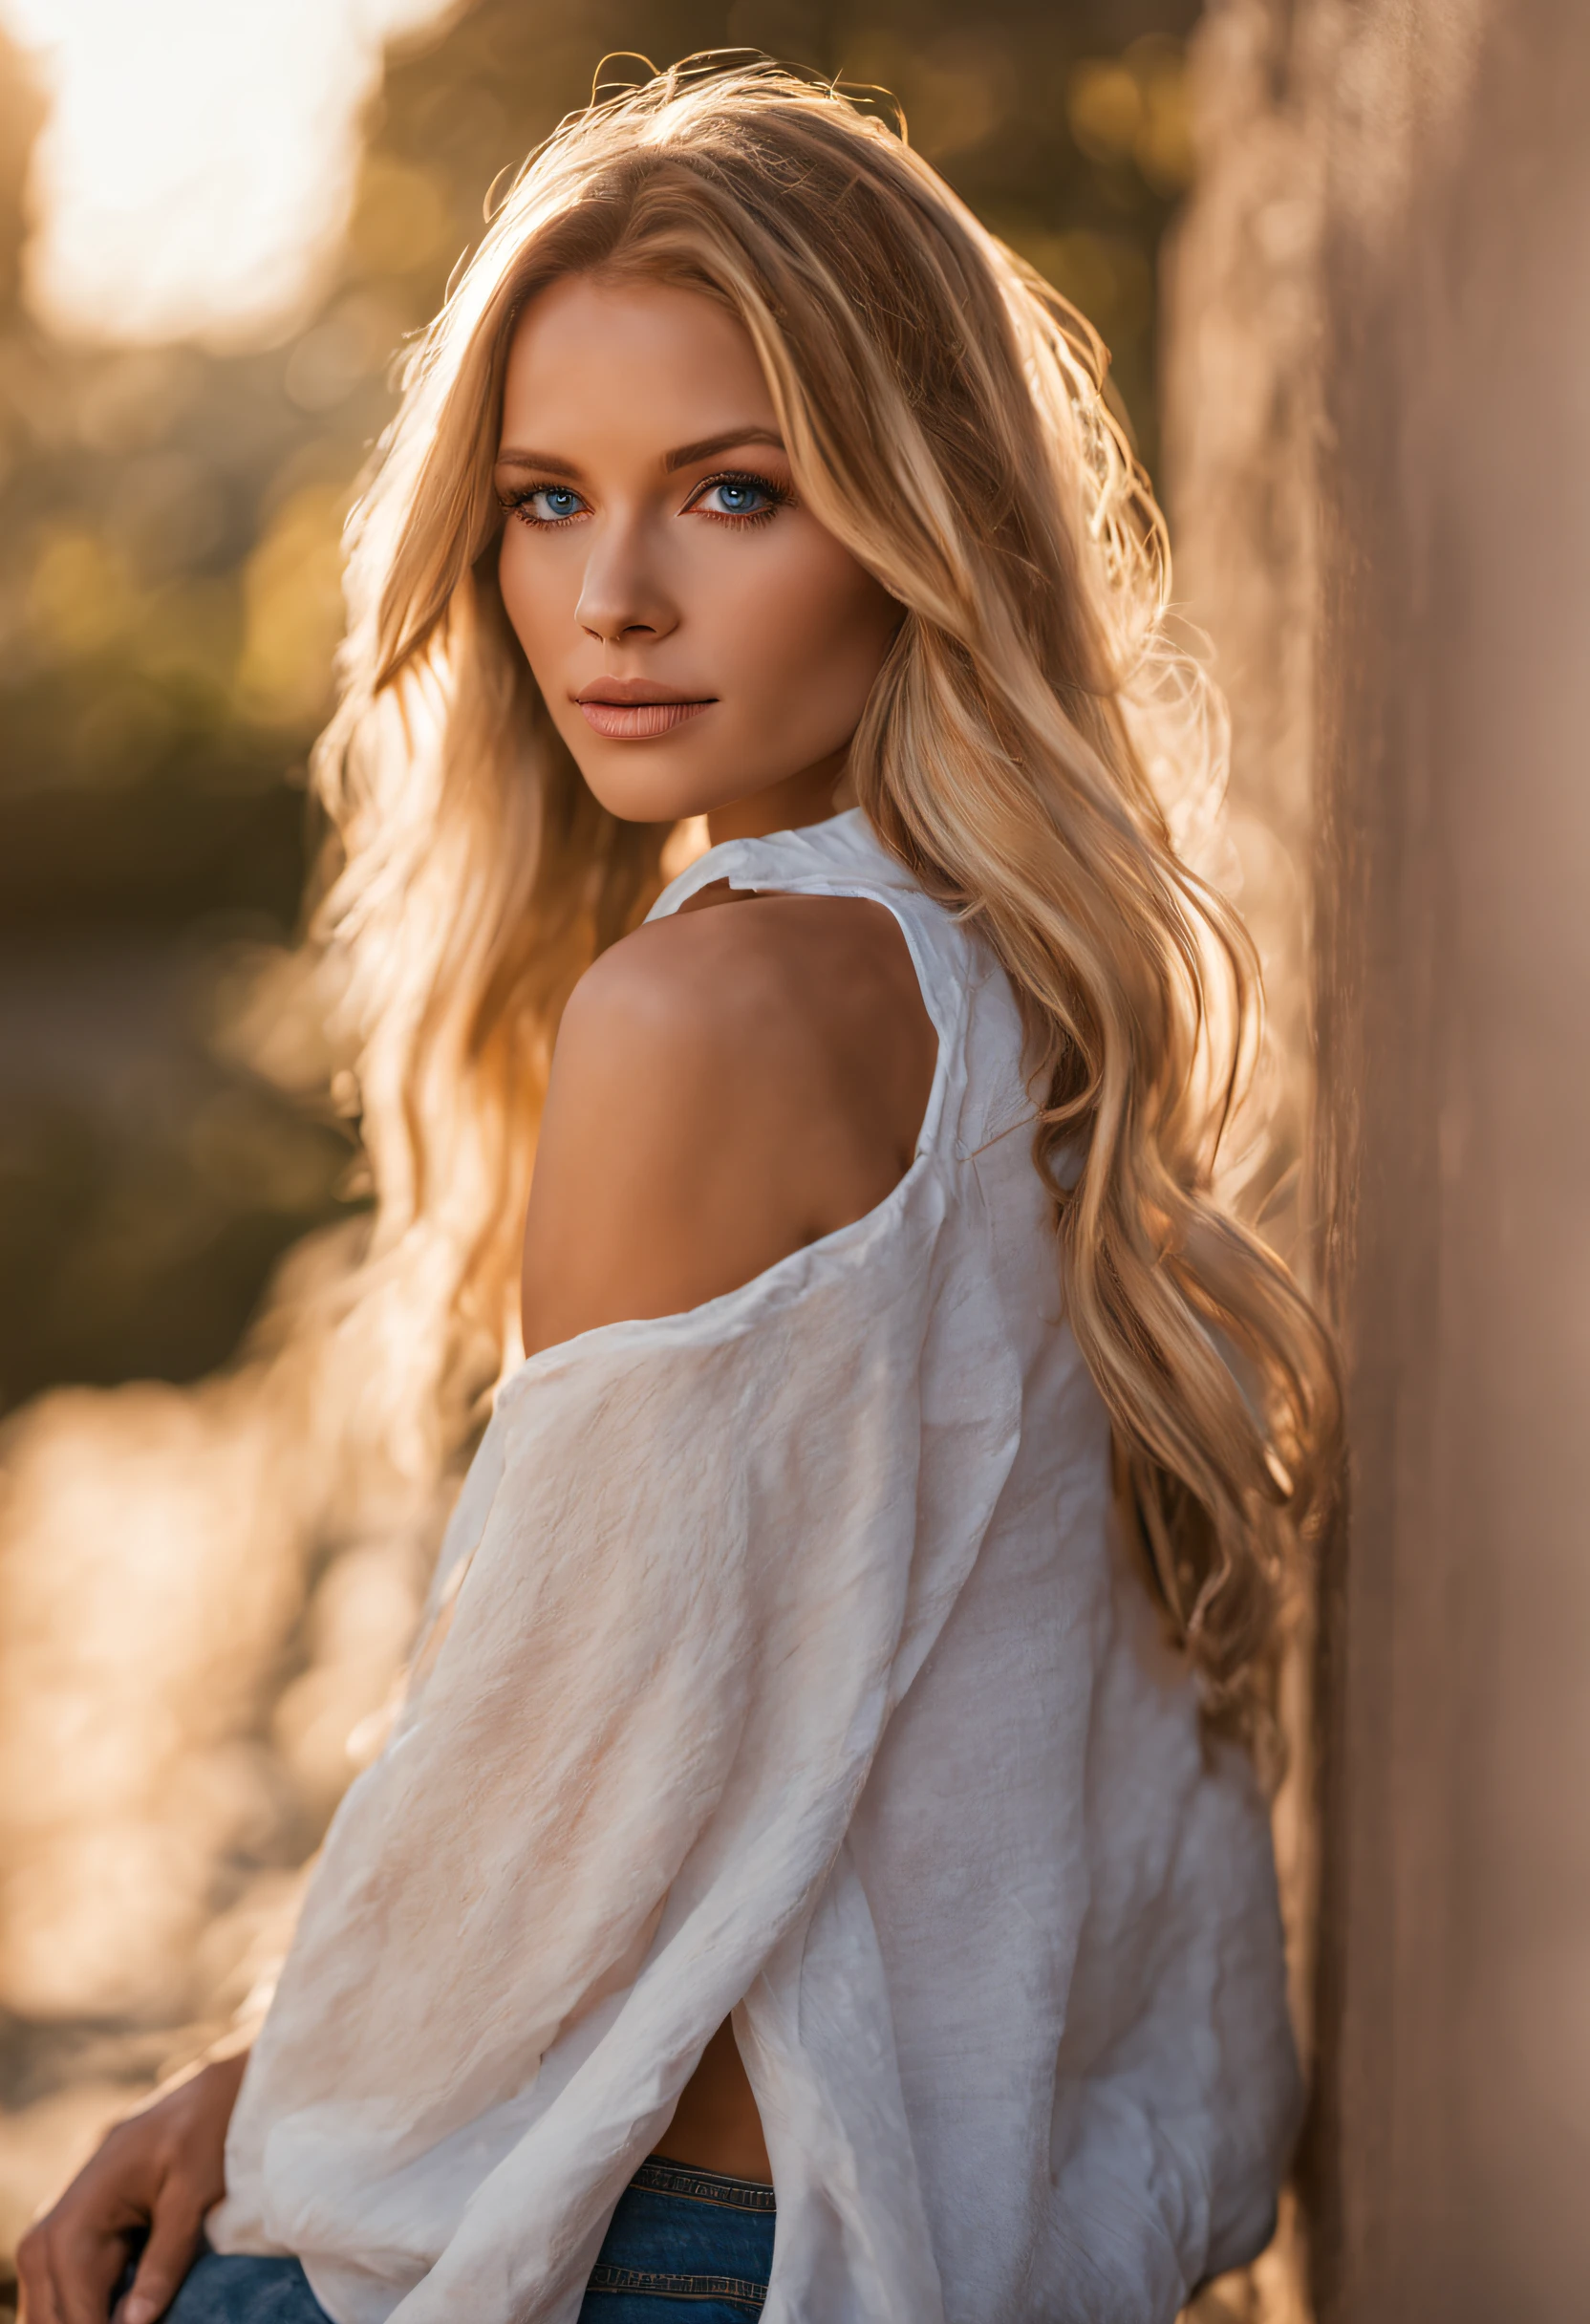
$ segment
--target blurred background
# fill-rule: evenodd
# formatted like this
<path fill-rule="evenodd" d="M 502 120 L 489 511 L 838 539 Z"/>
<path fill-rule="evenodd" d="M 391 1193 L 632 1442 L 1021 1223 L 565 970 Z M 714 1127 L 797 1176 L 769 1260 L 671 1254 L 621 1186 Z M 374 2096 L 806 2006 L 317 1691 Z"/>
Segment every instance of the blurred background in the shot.
<path fill-rule="evenodd" d="M 1231 794 L 1207 869 L 1236 894 L 1260 943 L 1276 1032 L 1267 1153 L 1246 1197 L 1334 1309 L 1346 1354 L 1353 1458 L 1348 1507 L 1300 1597 L 1285 1688 L 1291 1767 L 1275 1813 L 1297 2023 L 1316 2089 L 1298 2181 L 1267 2258 L 1198 2302 L 1199 2324 L 1579 2324 L 1590 2292 L 1590 1863 L 1586 1492 L 1590 890 L 1590 10 L 1573 0 L 0 0 L 0 2260 L 112 2119 L 259 1997 L 329 1814 L 371 1743 L 413 1623 L 446 1495 L 351 1450 L 343 1382 L 317 1377 L 295 1318 L 357 1240 L 363 1198 L 345 1065 L 293 936 L 313 843 L 303 782 L 339 631 L 338 527 L 392 403 L 392 363 L 479 235 L 487 189 L 590 91 L 601 57 L 744 45 L 894 92 L 915 142 L 987 221 L 1085 310 L 1111 349 L 1111 394 L 1170 504 L 1179 602 L 1209 634 L 1234 712 Z"/>
<path fill-rule="evenodd" d="M 748 43 L 896 91 L 917 142 L 990 222 L 1079 301 L 1110 341 L 1116 384 L 1147 454 L 1155 451 L 1155 246 L 1190 172 L 1182 48 L 1189 0 L 1097 0 L 1092 7 L 737 0 L 734 6 L 324 0 L 209 9 L 171 0 L 134 12 L 70 0 L 4 0 L 0 59 L 0 1394 L 11 1407 L 54 1383 L 197 1378 L 229 1357 L 278 1256 L 349 1199 L 347 1138 L 307 1118 L 239 1034 L 235 1002 L 259 955 L 293 928 L 305 865 L 304 754 L 325 710 L 340 612 L 337 538 L 356 473 L 390 410 L 393 355 L 436 308 L 451 267 L 479 235 L 484 191 L 589 91 L 604 49 L 634 47 L 660 60 L 726 41 Z"/>

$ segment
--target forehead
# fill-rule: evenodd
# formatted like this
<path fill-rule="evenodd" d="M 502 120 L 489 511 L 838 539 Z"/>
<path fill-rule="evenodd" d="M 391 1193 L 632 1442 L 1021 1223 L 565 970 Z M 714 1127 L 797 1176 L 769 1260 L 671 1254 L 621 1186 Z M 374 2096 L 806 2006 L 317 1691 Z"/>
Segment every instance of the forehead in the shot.
<path fill-rule="evenodd" d="M 715 298 L 688 290 L 661 284 L 615 282 L 584 275 L 560 279 L 537 294 L 517 322 L 505 384 L 503 441 L 556 442 L 569 450 L 606 433 L 673 444 L 716 433 L 720 427 L 773 422 L 773 406 L 755 350 L 741 323 Z"/>

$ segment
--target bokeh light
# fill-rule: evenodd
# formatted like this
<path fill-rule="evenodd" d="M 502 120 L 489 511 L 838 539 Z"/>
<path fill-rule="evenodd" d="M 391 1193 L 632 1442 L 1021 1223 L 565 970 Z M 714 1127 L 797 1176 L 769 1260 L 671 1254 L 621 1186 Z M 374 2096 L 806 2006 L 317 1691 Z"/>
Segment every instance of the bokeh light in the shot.
<path fill-rule="evenodd" d="M 29 193 L 33 230 L 24 264 L 28 298 L 36 314 L 56 333 L 103 343 L 158 343 L 193 335 L 232 347 L 269 343 L 290 330 L 323 288 L 348 224 L 357 178 L 359 116 L 378 86 L 385 42 L 432 25 L 451 11 L 455 0 L 0 0 L 0 21 L 35 62 L 49 93 L 50 117 L 33 153 Z"/>

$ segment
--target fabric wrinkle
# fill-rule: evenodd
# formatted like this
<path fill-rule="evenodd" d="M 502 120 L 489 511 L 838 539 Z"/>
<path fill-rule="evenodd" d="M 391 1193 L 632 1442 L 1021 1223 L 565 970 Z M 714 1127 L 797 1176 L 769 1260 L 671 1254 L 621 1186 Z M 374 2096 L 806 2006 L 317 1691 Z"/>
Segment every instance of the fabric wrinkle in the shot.
<path fill-rule="evenodd" d="M 731 2014 L 767 2141 L 779 2207 L 765 2324 L 1170 2324 L 1188 2284 L 1258 2247 L 1295 2125 L 1297 2098 L 1267 1818 L 1246 1765 L 1205 1748 L 1192 1679 L 1169 1654 L 1113 1532 L 1108 1420 L 1064 1320 L 1051 1208 L 1033 1163 L 1020 1011 L 983 939 L 918 889 L 854 810 L 818 827 L 712 849 L 657 903 L 660 917 L 707 885 L 869 898 L 895 915 L 939 1042 L 932 1092 L 911 1168 L 875 1209 L 725 1295 L 677 1316 L 608 1324 L 530 1357 L 505 1380 L 442 1547 L 415 1683 L 389 1745 L 338 1809 L 234 2118 L 217 2249 L 294 2255 L 334 2324 L 574 2324 L 606 2225 L 716 2029 Z"/>

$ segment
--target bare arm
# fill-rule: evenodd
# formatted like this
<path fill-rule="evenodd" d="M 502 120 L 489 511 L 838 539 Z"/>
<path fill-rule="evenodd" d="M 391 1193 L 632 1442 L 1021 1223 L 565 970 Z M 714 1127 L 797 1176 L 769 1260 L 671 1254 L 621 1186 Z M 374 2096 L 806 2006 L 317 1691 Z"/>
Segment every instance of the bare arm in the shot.
<path fill-rule="evenodd" d="M 224 2158 L 226 2130 L 247 2060 L 246 2051 L 203 2066 L 111 2130 L 93 2158 L 51 2209 L 23 2238 L 17 2257 L 22 2301 L 20 2324 L 103 2324 L 135 2238 L 148 2233 L 133 2285 L 118 2311 L 118 2324 L 150 2324 L 166 2310 L 195 2256 L 205 2214 L 225 2192 Z"/>

